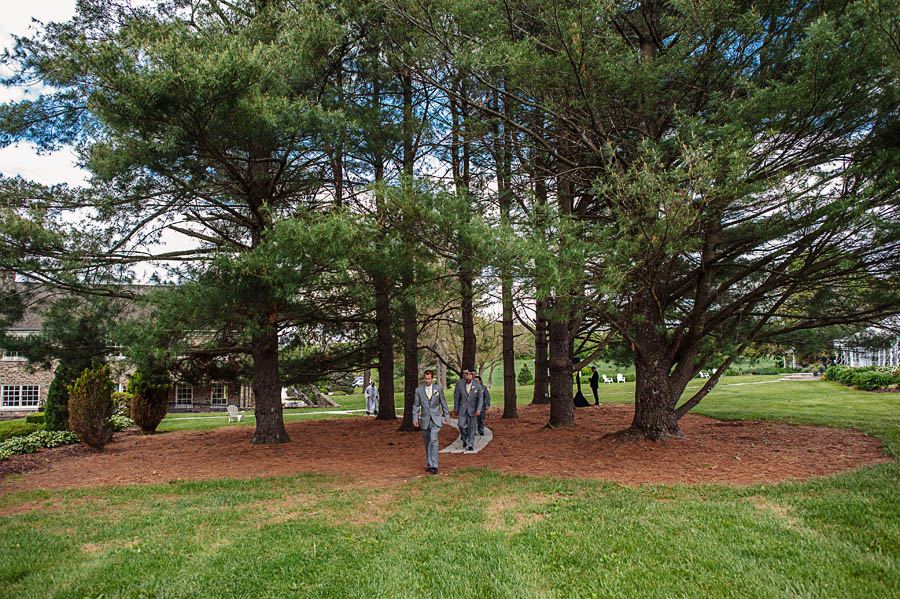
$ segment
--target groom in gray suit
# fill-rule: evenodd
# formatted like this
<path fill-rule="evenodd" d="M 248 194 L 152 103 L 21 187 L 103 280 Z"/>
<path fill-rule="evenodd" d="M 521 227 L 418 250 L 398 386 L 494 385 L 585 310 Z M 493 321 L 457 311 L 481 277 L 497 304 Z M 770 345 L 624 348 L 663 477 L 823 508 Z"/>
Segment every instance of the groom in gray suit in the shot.
<path fill-rule="evenodd" d="M 421 412 L 421 428 L 426 449 L 427 473 L 438 474 L 438 435 L 443 423 L 449 423 L 450 414 L 442 388 L 438 385 L 433 383 L 433 371 L 427 369 L 424 374 L 424 384 L 415 389 L 413 411 L 413 426 L 419 426 L 419 416 Z"/>
<path fill-rule="evenodd" d="M 483 401 L 480 384 L 473 380 L 474 372 L 467 370 L 463 370 L 463 378 L 457 382 L 454 392 L 454 411 L 458 416 L 458 424 L 465 452 L 470 452 L 474 450 L 474 436 L 477 429 L 477 417 L 481 415 Z"/>

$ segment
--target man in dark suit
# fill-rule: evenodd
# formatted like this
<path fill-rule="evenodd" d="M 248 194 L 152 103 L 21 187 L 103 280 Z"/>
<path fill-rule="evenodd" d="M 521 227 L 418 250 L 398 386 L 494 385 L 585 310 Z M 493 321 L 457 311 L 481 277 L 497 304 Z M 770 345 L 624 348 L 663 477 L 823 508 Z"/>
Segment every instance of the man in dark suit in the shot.
<path fill-rule="evenodd" d="M 599 405 L 598 389 L 599 387 L 599 375 L 596 367 L 591 366 L 592 374 L 589 380 L 590 386 L 594 396 L 595 400 L 595 405 Z"/>

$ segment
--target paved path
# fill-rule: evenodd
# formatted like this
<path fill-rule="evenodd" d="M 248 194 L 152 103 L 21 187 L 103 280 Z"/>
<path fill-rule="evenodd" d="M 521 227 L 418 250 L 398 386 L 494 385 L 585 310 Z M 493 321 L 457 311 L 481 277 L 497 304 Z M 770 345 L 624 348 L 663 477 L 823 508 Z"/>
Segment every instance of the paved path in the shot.
<path fill-rule="evenodd" d="M 485 435 L 475 435 L 474 450 L 472 453 L 477 453 L 487 445 L 493 439 L 493 432 L 485 425 Z M 440 450 L 439 453 L 464 453 L 464 449 L 461 435 L 457 439 L 445 448 Z M 458 419 L 450 419 L 450 425 L 458 430 Z"/>

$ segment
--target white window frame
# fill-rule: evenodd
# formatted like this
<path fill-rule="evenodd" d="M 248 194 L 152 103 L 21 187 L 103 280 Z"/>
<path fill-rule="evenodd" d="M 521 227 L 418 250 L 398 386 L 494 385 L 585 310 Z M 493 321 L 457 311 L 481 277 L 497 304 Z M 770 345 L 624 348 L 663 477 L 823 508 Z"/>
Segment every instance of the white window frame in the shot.
<path fill-rule="evenodd" d="M 0 386 L 0 408 L 8 410 L 23 410 L 40 409 L 41 389 L 40 385 L 24 384 L 26 385 L 4 385 Z M 28 393 L 29 403 L 25 403 L 26 392 Z"/>
<path fill-rule="evenodd" d="M 175 407 L 193 407 L 193 385 L 179 383 L 176 385 L 175 396 Z M 187 394 L 188 396 L 186 400 L 181 396 L 183 390 L 187 390 Z"/>
<path fill-rule="evenodd" d="M 22 362 L 27 361 L 27 358 L 18 352 L 7 353 L 10 351 L 8 350 L 2 350 L 2 357 L 0 357 L 0 361 L 9 362 Z M 39 333 L 30 331 L 28 332 L 12 332 L 11 335 L 20 338 L 26 338 L 34 336 Z"/>
<path fill-rule="evenodd" d="M 223 407 L 227 406 L 227 386 L 223 383 L 212 383 L 210 386 L 210 406 L 215 407 Z M 221 389 L 221 395 L 217 396 L 216 390 Z"/>
<path fill-rule="evenodd" d="M 7 362 L 18 362 L 25 361 L 28 359 L 22 355 L 18 352 L 13 352 L 9 353 L 9 350 L 3 350 L 2 357 L 2 361 Z"/>

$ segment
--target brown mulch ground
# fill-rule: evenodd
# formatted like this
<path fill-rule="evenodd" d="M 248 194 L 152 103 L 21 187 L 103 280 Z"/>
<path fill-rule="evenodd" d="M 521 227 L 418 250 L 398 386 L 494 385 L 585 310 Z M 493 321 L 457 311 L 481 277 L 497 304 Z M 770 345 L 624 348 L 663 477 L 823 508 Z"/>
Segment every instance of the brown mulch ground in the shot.
<path fill-rule="evenodd" d="M 494 432 L 494 440 L 478 454 L 440 454 L 441 474 L 473 467 L 511 473 L 606 479 L 629 485 L 661 483 L 722 483 L 743 485 L 827 475 L 886 460 L 880 441 L 854 430 L 748 421 L 720 421 L 697 415 L 688 415 L 680 422 L 685 439 L 655 443 L 647 441 L 625 441 L 603 436 L 629 426 L 633 412 L 630 404 L 577 409 L 575 428 L 554 431 L 543 428 L 549 414 L 548 406 L 521 406 L 518 419 L 502 420 L 500 407 L 489 410 L 488 425 Z M 253 427 L 226 427 L 208 431 L 178 431 L 149 436 L 120 432 L 102 454 L 78 446 L 62 447 L 0 461 L 0 475 L 22 471 L 22 476 L 3 477 L 0 492 L 165 482 L 178 479 L 249 478 L 311 472 L 349 474 L 361 484 L 381 486 L 424 475 L 424 449 L 420 433 L 398 433 L 396 424 L 362 417 L 288 423 L 287 428 L 293 442 L 277 446 L 251 446 Z M 446 425 L 440 435 L 441 448 L 452 442 L 458 433 Z"/>

